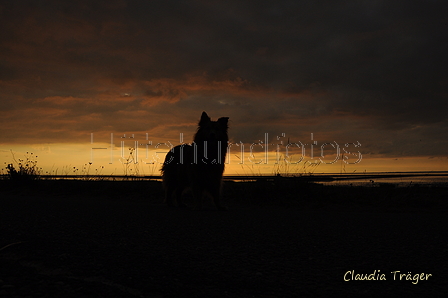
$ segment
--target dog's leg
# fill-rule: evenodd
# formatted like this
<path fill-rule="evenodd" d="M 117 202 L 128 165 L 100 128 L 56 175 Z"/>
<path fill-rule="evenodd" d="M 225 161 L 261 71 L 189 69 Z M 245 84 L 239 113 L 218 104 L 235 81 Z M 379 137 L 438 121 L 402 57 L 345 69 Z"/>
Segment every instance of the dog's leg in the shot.
<path fill-rule="evenodd" d="M 165 200 L 168 206 L 170 207 L 174 207 L 174 190 L 170 187 L 165 187 Z"/>
<path fill-rule="evenodd" d="M 228 210 L 226 206 L 222 205 L 221 198 L 221 191 L 220 187 L 215 187 L 210 193 L 213 198 L 214 203 L 217 209 L 221 211 L 223 211 Z"/>
<path fill-rule="evenodd" d="M 192 192 L 194 204 L 194 210 L 202 210 L 203 191 L 203 190 L 201 187 L 195 186 L 194 188 L 193 186 Z"/>
<path fill-rule="evenodd" d="M 175 192 L 176 200 L 177 204 L 179 208 L 183 209 L 187 209 L 188 207 L 183 201 L 183 197 L 184 189 L 180 187 L 176 189 L 176 194 Z"/>

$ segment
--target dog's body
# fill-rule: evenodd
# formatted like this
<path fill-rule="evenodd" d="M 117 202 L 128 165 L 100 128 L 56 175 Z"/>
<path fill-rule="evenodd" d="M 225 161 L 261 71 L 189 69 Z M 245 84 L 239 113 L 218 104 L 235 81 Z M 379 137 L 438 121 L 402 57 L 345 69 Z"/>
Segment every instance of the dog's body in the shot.
<path fill-rule="evenodd" d="M 209 196 L 213 198 L 215 204 L 218 209 L 225 209 L 221 204 L 220 200 L 222 177 L 224 170 L 225 157 L 227 152 L 228 140 L 228 117 L 219 118 L 218 121 L 211 121 L 210 117 L 203 111 L 199 125 L 198 130 L 191 145 L 187 144 L 180 145 L 172 148 L 166 157 L 162 169 L 163 184 L 165 191 L 165 200 L 169 206 L 174 206 L 176 201 L 179 207 L 186 207 L 182 200 L 182 196 L 185 191 L 190 190 L 194 199 L 196 208 L 202 208 L 202 203 L 204 196 Z"/>

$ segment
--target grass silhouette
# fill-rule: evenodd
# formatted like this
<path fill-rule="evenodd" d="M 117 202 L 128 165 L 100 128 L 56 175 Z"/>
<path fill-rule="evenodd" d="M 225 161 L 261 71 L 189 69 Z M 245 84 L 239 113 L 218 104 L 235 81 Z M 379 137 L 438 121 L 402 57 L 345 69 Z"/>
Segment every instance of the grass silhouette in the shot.
<path fill-rule="evenodd" d="M 26 152 L 25 159 L 16 159 L 13 151 L 11 151 L 13 162 L 6 165 L 6 179 L 13 181 L 18 181 L 23 182 L 36 180 L 40 179 L 40 174 L 41 176 L 42 169 L 38 167 L 37 162 L 37 156 L 32 153 Z"/>

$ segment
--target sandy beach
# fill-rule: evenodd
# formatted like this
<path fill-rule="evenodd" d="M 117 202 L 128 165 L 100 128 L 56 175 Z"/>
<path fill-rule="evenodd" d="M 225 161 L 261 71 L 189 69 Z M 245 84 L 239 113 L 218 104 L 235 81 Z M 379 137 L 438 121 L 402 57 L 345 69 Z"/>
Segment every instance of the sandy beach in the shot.
<path fill-rule="evenodd" d="M 436 190 L 440 200 L 427 204 L 421 202 L 431 193 L 431 189 L 419 189 L 420 195 L 406 208 L 396 202 L 388 205 L 371 203 L 352 203 L 355 197 L 368 197 L 380 193 L 397 195 L 404 192 L 403 199 L 411 200 L 408 194 L 419 193 L 415 190 L 386 190 L 358 189 L 352 193 L 340 188 L 321 188 L 312 188 L 301 192 L 302 200 L 288 200 L 293 190 L 284 188 L 286 193 L 265 189 L 265 198 L 259 195 L 254 185 L 228 185 L 224 192 L 230 211 L 218 212 L 210 206 L 200 211 L 168 209 L 162 202 L 160 184 L 128 183 L 126 189 L 120 186 L 121 192 L 111 188 L 94 188 L 94 184 L 67 182 L 62 186 L 55 181 L 36 186 L 37 190 L 4 187 L 0 202 L 0 296 L 5 297 L 298 297 L 330 297 L 335 295 L 347 297 L 377 297 L 391 294 L 413 296 L 441 297 L 446 291 L 448 251 L 446 236 L 448 231 L 446 206 L 441 199 L 447 192 L 443 189 Z M 421 273 L 432 274 L 425 280 L 415 280 Z M 370 275 L 370 280 L 356 280 L 357 273 L 359 278 Z"/>

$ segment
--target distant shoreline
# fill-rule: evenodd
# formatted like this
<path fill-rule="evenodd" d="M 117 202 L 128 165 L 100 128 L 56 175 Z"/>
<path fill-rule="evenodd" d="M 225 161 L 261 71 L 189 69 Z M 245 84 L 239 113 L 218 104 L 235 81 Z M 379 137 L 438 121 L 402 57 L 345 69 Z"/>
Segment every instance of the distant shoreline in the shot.
<path fill-rule="evenodd" d="M 448 171 L 419 171 L 415 172 L 375 172 L 353 173 L 331 173 L 327 174 L 323 173 L 305 174 L 300 173 L 283 175 L 223 175 L 223 181 L 234 181 L 238 182 L 243 181 L 274 180 L 272 179 L 293 180 L 310 182 L 335 183 L 361 182 L 374 183 L 391 183 L 395 184 L 406 183 L 422 183 L 429 184 L 433 183 L 442 184 L 446 183 L 448 187 Z M 39 179 L 46 180 L 101 180 L 115 181 L 144 180 L 152 180 L 161 181 L 161 175 L 38 175 Z M 8 180 L 8 175 L 6 174 L 0 175 L 0 180 Z"/>

